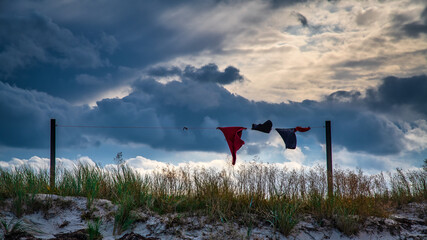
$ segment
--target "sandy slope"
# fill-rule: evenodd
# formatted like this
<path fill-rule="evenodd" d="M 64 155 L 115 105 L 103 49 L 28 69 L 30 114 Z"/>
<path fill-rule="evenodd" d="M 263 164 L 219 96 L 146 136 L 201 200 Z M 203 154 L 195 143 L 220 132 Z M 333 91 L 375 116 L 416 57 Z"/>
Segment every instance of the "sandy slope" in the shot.
<path fill-rule="evenodd" d="M 95 200 L 92 213 L 88 212 L 86 206 L 86 198 L 80 197 L 61 197 L 54 195 L 39 194 L 35 198 L 43 203 L 39 210 L 33 213 L 24 215 L 21 219 L 28 229 L 33 230 L 31 234 L 35 237 L 26 239 L 67 239 L 57 234 L 71 233 L 87 228 L 87 219 L 97 217 L 101 218 L 101 233 L 105 239 L 247 239 L 248 234 L 251 239 L 427 239 L 427 202 L 421 203 L 412 203 L 397 210 L 387 219 L 371 217 L 361 225 L 361 231 L 356 235 L 348 237 L 335 228 L 326 220 L 320 224 L 310 216 L 305 216 L 294 229 L 290 236 L 286 237 L 273 229 L 268 222 L 262 222 L 254 219 L 252 228 L 236 222 L 227 223 L 213 222 L 202 216 L 192 216 L 175 214 L 159 215 L 142 211 L 134 212 L 138 217 L 138 221 L 134 223 L 131 229 L 119 235 L 113 236 L 114 220 L 114 213 L 118 208 L 107 200 Z M 11 201 L 6 201 L 0 208 L 0 219 L 8 221 L 16 218 L 11 211 Z M 0 231 L 0 236 L 4 235 Z M 132 235 L 127 234 L 132 232 Z"/>

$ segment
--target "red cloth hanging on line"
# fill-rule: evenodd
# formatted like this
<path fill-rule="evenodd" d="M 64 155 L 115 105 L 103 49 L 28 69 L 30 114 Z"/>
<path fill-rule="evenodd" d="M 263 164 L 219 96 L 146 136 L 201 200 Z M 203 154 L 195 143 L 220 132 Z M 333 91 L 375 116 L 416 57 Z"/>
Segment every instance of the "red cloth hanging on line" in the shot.
<path fill-rule="evenodd" d="M 230 151 L 232 155 L 232 165 L 235 165 L 236 159 L 236 152 L 246 143 L 241 139 L 242 133 L 242 131 L 246 129 L 247 128 L 241 127 L 217 127 L 217 129 L 220 129 L 224 135 L 228 144 Z"/>
<path fill-rule="evenodd" d="M 308 131 L 312 128 L 308 127 L 305 128 L 299 126 L 295 127 L 294 131 L 295 129 L 295 133 L 296 131 L 303 132 L 304 132 Z"/>

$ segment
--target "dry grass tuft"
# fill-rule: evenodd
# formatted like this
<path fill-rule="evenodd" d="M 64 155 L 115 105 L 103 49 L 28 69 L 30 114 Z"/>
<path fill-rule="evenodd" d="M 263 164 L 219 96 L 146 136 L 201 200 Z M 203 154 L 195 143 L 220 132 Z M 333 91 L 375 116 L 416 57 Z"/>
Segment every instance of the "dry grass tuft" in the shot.
<path fill-rule="evenodd" d="M 248 237 L 256 219 L 268 222 L 279 232 L 288 235 L 303 214 L 310 214 L 316 218 L 321 225 L 324 218 L 334 223 L 337 228 L 347 235 L 357 234 L 363 220 L 370 216 L 384 217 L 388 215 L 388 207 L 416 201 L 425 201 L 427 197 L 426 186 L 427 170 L 417 170 L 405 171 L 398 169 L 392 173 L 381 173 L 374 175 L 365 175 L 361 169 L 357 171 L 334 169 L 334 197 L 327 199 L 327 191 L 326 170 L 321 167 L 297 170 L 281 169 L 273 165 L 251 162 L 234 169 L 228 168 L 219 171 L 212 169 L 184 167 L 180 168 L 172 167 L 163 168 L 151 174 L 141 175 L 122 162 L 116 169 L 108 170 L 95 166 L 81 164 L 71 170 L 61 170 L 57 175 L 55 193 L 62 196 L 82 196 L 87 198 L 87 209 L 91 209 L 94 199 L 102 197 L 110 200 L 119 206 L 115 216 L 115 232 L 120 233 L 130 227 L 136 218 L 131 212 L 137 208 L 149 209 L 158 213 L 182 213 L 187 212 L 204 214 L 214 221 L 228 222 L 233 221 L 239 222 L 248 227 Z M 35 200 L 34 195 L 40 193 L 50 193 L 48 171 L 39 171 L 26 167 L 9 170 L 0 169 L 0 201 L 11 198 L 13 211 L 18 217 L 28 212 L 40 210 L 45 207 Z"/>

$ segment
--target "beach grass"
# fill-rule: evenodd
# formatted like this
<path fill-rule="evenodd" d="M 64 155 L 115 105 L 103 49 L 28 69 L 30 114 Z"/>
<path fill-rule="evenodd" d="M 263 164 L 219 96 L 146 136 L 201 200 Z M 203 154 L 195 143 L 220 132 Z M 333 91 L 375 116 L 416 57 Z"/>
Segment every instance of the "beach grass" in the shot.
<path fill-rule="evenodd" d="M 361 171 L 334 169 L 334 196 L 327 198 L 327 189 L 326 170 L 319 166 L 305 169 L 295 170 L 280 168 L 273 164 L 250 162 L 234 168 L 230 167 L 219 170 L 211 168 L 176 167 L 170 166 L 144 175 L 123 163 L 118 164 L 116 168 L 106 169 L 95 165 L 79 164 L 74 169 L 61 169 L 57 171 L 56 186 L 53 190 L 49 188 L 49 175 L 47 171 L 32 169 L 27 166 L 11 169 L 0 169 L 0 202 L 12 198 L 12 210 L 18 218 L 26 213 L 37 211 L 41 207 L 34 197 L 38 193 L 52 193 L 62 196 L 86 196 L 88 212 L 92 207 L 93 201 L 98 198 L 109 199 L 118 206 L 115 215 L 115 233 L 119 234 L 129 228 L 136 219 L 133 213 L 134 209 L 146 209 L 160 214 L 175 213 L 203 214 L 213 221 L 229 222 L 234 221 L 247 226 L 249 236 L 254 223 L 258 221 L 268 223 L 276 230 L 287 236 L 304 215 L 312 215 L 321 225 L 328 221 L 348 236 L 357 233 L 364 219 L 370 216 L 387 217 L 390 208 L 411 202 L 427 201 L 426 183 L 427 179 L 427 169 L 405 171 L 401 169 L 391 172 L 368 175 Z"/>

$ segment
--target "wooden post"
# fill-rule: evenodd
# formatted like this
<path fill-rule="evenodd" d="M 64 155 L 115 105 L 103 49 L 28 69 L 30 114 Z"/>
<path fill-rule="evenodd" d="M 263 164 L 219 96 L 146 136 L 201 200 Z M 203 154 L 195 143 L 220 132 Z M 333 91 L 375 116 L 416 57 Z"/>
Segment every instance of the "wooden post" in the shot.
<path fill-rule="evenodd" d="M 332 156 L 331 137 L 331 121 L 327 120 L 329 121 L 325 121 L 326 137 L 326 149 L 327 167 L 327 171 L 328 191 L 328 196 L 329 198 L 333 197 L 333 180 L 332 161 Z"/>
<path fill-rule="evenodd" d="M 53 191 L 55 187 L 55 174 L 56 152 L 56 119 L 51 119 L 51 127 L 50 146 L 50 190 Z"/>

